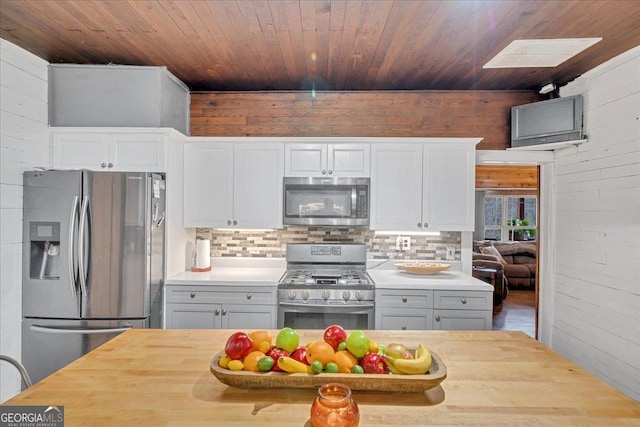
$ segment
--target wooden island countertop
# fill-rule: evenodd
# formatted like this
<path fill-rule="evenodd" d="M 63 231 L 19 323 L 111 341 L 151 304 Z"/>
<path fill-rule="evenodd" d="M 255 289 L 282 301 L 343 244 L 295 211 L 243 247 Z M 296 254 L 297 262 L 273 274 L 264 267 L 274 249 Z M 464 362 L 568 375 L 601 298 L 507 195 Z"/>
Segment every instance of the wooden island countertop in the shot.
<path fill-rule="evenodd" d="M 64 405 L 65 427 L 80 425 L 113 426 L 310 426 L 309 409 L 317 393 L 312 389 L 236 389 L 222 384 L 210 373 L 209 364 L 215 354 L 222 350 L 231 330 L 146 330 L 136 329 L 122 334 L 4 403 L 4 405 Z M 412 348 L 422 342 L 439 355 L 447 367 L 447 378 L 436 388 L 420 393 L 353 392 L 360 409 L 362 426 L 640 426 L 640 404 L 523 333 L 495 331 L 366 331 L 367 335 L 380 344 L 398 342 Z M 321 331 L 299 331 L 303 343 L 320 338 Z"/>

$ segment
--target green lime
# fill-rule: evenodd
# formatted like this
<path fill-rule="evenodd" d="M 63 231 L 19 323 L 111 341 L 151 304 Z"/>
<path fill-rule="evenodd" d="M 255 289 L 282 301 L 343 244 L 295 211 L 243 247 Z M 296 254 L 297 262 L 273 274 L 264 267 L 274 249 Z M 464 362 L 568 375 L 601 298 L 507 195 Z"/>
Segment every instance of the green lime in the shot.
<path fill-rule="evenodd" d="M 341 351 L 346 350 L 346 343 L 347 342 L 343 341 L 338 345 L 337 351 Z"/>
<path fill-rule="evenodd" d="M 297 332 L 293 329 L 289 327 L 284 327 L 286 328 L 281 329 L 277 336 L 276 341 L 276 347 L 285 350 L 289 353 L 291 353 L 298 347 L 299 343 L 299 336 Z"/>
<path fill-rule="evenodd" d="M 318 360 L 314 360 L 311 364 L 311 369 L 313 374 L 318 374 L 322 372 L 323 371 L 323 367 L 322 363 Z"/>
<path fill-rule="evenodd" d="M 257 366 L 259 371 L 262 372 L 266 372 L 270 371 L 273 367 L 275 363 L 274 359 L 272 357 L 268 356 L 264 356 L 258 360 Z"/>
<path fill-rule="evenodd" d="M 328 373 L 339 373 L 339 366 L 334 362 L 330 362 L 326 364 L 325 368 L 325 372 Z"/>
<path fill-rule="evenodd" d="M 379 345 L 377 353 L 383 355 L 386 353 L 387 347 L 386 345 Z"/>
<path fill-rule="evenodd" d="M 359 365 L 354 365 L 352 368 L 351 372 L 354 374 L 364 374 L 364 369 Z"/>

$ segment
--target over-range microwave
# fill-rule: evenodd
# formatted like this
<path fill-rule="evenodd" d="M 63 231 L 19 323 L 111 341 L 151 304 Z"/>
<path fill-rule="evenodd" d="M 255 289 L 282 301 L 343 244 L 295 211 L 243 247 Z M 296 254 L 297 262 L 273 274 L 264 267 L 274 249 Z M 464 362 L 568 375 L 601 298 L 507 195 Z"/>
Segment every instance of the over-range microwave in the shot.
<path fill-rule="evenodd" d="M 370 222 L 369 211 L 370 178 L 334 177 L 284 177 L 284 198 L 283 221 L 285 225 L 355 226 L 368 226 Z"/>

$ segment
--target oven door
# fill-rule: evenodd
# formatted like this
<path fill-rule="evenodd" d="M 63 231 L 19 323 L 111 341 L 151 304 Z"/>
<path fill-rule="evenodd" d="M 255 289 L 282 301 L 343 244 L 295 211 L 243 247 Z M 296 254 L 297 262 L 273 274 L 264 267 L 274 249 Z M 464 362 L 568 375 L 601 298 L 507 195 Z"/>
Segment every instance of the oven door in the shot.
<path fill-rule="evenodd" d="M 337 324 L 348 330 L 361 330 L 374 329 L 375 325 L 374 310 L 374 303 L 357 305 L 349 305 L 337 304 L 333 305 L 325 304 L 304 304 L 281 302 L 278 306 L 278 328 L 289 327 L 296 329 L 324 329 L 331 325 Z"/>

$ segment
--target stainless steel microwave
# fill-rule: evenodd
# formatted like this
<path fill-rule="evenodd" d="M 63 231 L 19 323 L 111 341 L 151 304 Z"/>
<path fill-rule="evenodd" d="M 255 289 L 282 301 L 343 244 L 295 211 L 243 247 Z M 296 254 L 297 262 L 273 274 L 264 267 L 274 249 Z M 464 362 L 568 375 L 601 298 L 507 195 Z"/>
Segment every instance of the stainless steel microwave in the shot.
<path fill-rule="evenodd" d="M 288 225 L 355 226 L 368 226 L 370 222 L 369 211 L 370 178 L 362 178 L 336 177 L 331 178 L 319 177 L 284 177 L 284 195 L 283 224 Z"/>

